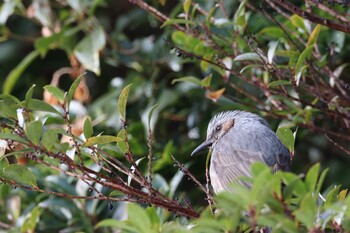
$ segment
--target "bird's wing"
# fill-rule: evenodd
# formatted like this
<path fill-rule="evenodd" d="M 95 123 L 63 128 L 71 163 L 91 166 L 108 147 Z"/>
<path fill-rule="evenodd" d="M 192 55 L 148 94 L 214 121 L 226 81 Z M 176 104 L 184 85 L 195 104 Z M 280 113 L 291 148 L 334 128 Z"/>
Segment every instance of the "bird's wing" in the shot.
<path fill-rule="evenodd" d="M 252 163 L 260 161 L 264 161 L 263 157 L 261 152 L 254 152 L 237 149 L 230 148 L 229 150 L 225 150 L 225 148 L 219 147 L 215 147 L 212 155 L 210 169 L 211 181 L 213 186 L 216 193 L 224 190 L 229 190 L 228 184 L 234 182 L 243 184 L 248 185 L 247 183 L 239 179 L 240 177 L 244 176 L 251 177 L 251 171 L 250 173 Z"/>

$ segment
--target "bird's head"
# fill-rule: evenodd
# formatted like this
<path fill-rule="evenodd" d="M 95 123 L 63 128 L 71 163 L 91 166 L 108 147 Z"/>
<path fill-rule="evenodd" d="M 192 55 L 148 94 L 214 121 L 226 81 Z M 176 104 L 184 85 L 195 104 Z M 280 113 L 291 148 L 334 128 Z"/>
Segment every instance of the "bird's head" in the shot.
<path fill-rule="evenodd" d="M 209 123 L 207 131 L 207 136 L 206 140 L 195 149 L 191 154 L 192 155 L 196 154 L 201 151 L 209 147 L 213 147 L 227 132 L 234 128 L 244 128 L 241 126 L 245 125 L 245 127 L 250 127 L 262 125 L 268 126 L 267 125 L 266 121 L 261 118 L 257 115 L 249 112 L 241 111 L 235 110 L 237 111 L 229 111 L 221 112 L 217 114 L 213 117 Z"/>
<path fill-rule="evenodd" d="M 235 111 L 231 112 L 222 112 L 214 116 L 209 123 L 207 131 L 207 136 L 206 140 L 195 149 L 191 154 L 191 156 L 198 153 L 206 148 L 214 146 L 235 124 L 235 118 L 234 114 L 228 114 L 231 113 L 236 112 L 238 111 Z"/>

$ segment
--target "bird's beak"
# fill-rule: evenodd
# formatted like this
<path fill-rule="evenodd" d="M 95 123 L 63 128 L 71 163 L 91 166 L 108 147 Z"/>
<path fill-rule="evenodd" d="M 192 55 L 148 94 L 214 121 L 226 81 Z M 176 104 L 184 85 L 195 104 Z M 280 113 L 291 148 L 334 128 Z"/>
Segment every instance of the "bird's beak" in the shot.
<path fill-rule="evenodd" d="M 192 156 L 205 149 L 211 146 L 213 143 L 211 140 L 207 140 L 205 141 L 201 144 L 195 149 L 193 151 L 191 154 L 191 156 Z"/>

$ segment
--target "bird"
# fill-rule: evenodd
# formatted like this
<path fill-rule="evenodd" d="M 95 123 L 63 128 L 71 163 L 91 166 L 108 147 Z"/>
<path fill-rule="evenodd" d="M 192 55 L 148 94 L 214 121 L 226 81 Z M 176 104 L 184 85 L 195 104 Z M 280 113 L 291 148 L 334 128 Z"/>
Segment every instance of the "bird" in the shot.
<path fill-rule="evenodd" d="M 230 183 L 239 183 L 249 187 L 249 185 L 240 178 L 244 176 L 251 177 L 250 168 L 253 162 L 262 162 L 271 167 L 273 173 L 279 170 L 286 171 L 290 171 L 291 167 L 291 155 L 289 151 L 276 136 L 275 132 L 271 130 L 266 121 L 259 116 L 251 112 L 236 110 L 219 112 L 211 119 L 208 125 L 206 140 L 193 150 L 192 156 L 207 148 L 211 148 L 212 153 L 210 160 L 209 176 L 214 193 L 219 193 L 223 191 L 230 191 Z"/>

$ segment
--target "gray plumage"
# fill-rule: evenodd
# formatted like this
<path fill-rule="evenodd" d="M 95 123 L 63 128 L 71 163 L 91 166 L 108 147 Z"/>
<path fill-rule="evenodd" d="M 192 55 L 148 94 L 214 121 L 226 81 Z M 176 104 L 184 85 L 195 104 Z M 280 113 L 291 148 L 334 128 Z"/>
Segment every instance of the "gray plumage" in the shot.
<path fill-rule="evenodd" d="M 291 158 L 288 150 L 280 141 L 275 134 L 269 127 L 266 121 L 261 118 L 257 115 L 252 113 L 241 111 L 229 111 L 222 112 L 213 117 L 208 126 L 206 141 L 196 148 L 192 153 L 192 155 L 208 147 L 212 147 L 212 154 L 209 173 L 214 192 L 217 193 L 225 190 L 229 190 L 228 184 L 234 182 L 246 184 L 238 179 L 239 177 L 246 176 L 250 176 L 250 168 L 252 163 L 259 161 L 264 162 L 271 167 L 273 171 L 280 170 L 289 171 Z"/>

